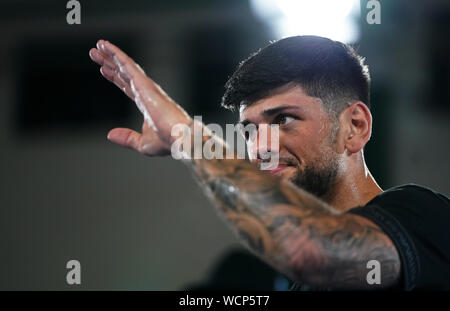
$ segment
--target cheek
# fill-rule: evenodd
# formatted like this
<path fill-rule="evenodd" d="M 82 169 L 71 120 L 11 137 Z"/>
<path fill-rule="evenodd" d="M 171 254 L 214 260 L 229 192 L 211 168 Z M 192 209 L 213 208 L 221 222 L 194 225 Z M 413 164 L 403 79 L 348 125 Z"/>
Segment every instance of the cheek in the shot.
<path fill-rule="evenodd" d="M 281 149 L 286 149 L 290 153 L 297 156 L 297 158 L 302 159 L 309 159 L 316 158 L 316 154 L 317 154 L 323 150 L 323 143 L 324 139 L 322 133 L 325 130 L 321 130 L 321 127 L 308 124 L 304 124 L 303 126 L 299 126 L 294 130 L 287 132 L 280 132 L 280 145 Z"/>

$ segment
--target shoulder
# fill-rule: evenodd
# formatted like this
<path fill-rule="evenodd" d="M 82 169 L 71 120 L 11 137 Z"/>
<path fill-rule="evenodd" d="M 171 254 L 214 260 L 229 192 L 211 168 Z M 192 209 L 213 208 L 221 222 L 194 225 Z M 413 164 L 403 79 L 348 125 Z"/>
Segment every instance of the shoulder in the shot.
<path fill-rule="evenodd" d="M 407 289 L 450 289 L 450 285 L 442 281 L 442 277 L 446 279 L 450 278 L 450 226 L 448 225 L 450 217 L 450 201 L 447 196 L 429 188 L 414 184 L 407 184 L 391 188 L 383 192 L 374 198 L 364 206 L 358 207 L 349 211 L 372 220 L 391 238 L 399 253 L 402 264 L 402 288 Z"/>
<path fill-rule="evenodd" d="M 449 198 L 445 195 L 434 190 L 428 187 L 412 183 L 401 185 L 390 188 L 386 190 L 376 197 L 375 196 L 374 200 L 378 200 L 382 198 L 391 198 L 395 197 L 402 198 L 409 198 L 411 195 L 415 198 L 421 197 L 431 199 L 437 199 L 447 203 L 449 202 Z"/>
<path fill-rule="evenodd" d="M 422 212 L 422 214 L 428 214 L 438 212 L 450 213 L 450 200 L 447 196 L 428 187 L 411 183 L 393 187 L 381 193 L 365 205 L 368 206 L 373 206 L 375 205 L 388 210 L 395 210 L 398 208 L 404 209 L 404 212 L 408 211 Z"/>
<path fill-rule="evenodd" d="M 447 230 L 450 226 L 448 226 L 448 219 L 450 219 L 450 199 L 445 195 L 425 186 L 410 183 L 390 188 L 377 196 L 370 201 L 364 206 L 358 207 L 349 212 L 360 214 L 364 214 L 370 218 L 376 217 L 380 221 L 388 220 L 401 222 L 405 226 L 410 227 L 414 230 L 420 230 L 421 225 L 428 224 L 427 229 L 429 231 L 433 224 L 439 224 L 438 228 Z"/>

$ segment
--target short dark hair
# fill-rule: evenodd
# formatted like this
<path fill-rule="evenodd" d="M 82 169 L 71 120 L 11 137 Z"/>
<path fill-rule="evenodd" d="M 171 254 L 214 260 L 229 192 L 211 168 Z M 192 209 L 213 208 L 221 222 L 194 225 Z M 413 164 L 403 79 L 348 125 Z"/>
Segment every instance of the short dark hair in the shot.
<path fill-rule="evenodd" d="M 309 96 L 320 98 L 329 112 L 333 112 L 336 116 L 352 101 L 363 101 L 370 109 L 370 77 L 368 68 L 364 63 L 364 58 L 358 55 L 352 47 L 340 42 L 317 36 L 295 36 L 279 40 L 261 49 L 242 62 L 225 85 L 226 90 L 222 100 L 222 106 L 232 110 L 239 107 L 242 103 L 249 104 L 268 96 L 276 89 L 289 83 L 299 84 Z"/>

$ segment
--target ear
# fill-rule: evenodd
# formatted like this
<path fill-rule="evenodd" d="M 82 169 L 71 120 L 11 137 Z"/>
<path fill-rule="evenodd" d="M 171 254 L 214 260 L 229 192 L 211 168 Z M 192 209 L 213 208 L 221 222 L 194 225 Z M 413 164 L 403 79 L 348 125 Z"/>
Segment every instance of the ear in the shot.
<path fill-rule="evenodd" d="M 342 112 L 339 118 L 340 126 L 342 130 L 340 134 L 341 145 L 344 150 L 347 149 L 351 154 L 356 153 L 363 149 L 363 148 L 369 140 L 371 136 L 372 126 L 372 118 L 369 108 L 362 102 L 358 101 L 353 103 Z"/>

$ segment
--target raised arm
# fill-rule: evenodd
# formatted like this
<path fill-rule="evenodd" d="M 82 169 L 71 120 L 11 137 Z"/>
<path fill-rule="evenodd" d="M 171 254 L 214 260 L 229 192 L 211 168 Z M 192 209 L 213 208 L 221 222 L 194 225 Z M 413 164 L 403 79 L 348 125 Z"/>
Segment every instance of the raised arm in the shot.
<path fill-rule="evenodd" d="M 259 169 L 246 159 L 188 159 L 182 160 L 189 166 L 205 192 L 215 205 L 219 213 L 249 248 L 264 260 L 294 280 L 308 285 L 339 289 L 346 288 L 352 289 L 373 288 L 366 281 L 368 260 L 376 260 L 380 262 L 382 271 L 380 287 L 387 288 L 397 283 L 400 275 L 400 262 L 397 251 L 389 238 L 372 222 L 362 217 L 352 214 L 340 213 L 317 198 L 290 183 Z M 171 145 L 178 137 L 172 137 L 171 132 L 175 124 L 185 124 L 191 127 L 204 125 L 197 124 L 150 79 L 137 64 L 112 43 L 100 40 L 96 48 L 90 51 L 91 58 L 102 66 L 101 71 L 104 76 L 123 90 L 129 97 L 133 99 L 144 116 L 142 134 L 129 129 L 118 128 L 111 130 L 108 136 L 110 140 L 123 146 L 131 148 L 150 156 L 170 154 Z M 211 134 L 203 136 L 203 142 L 212 138 L 217 140 L 217 145 L 227 148 L 226 144 L 219 138 Z M 194 150 L 187 150 L 188 154 Z"/>

